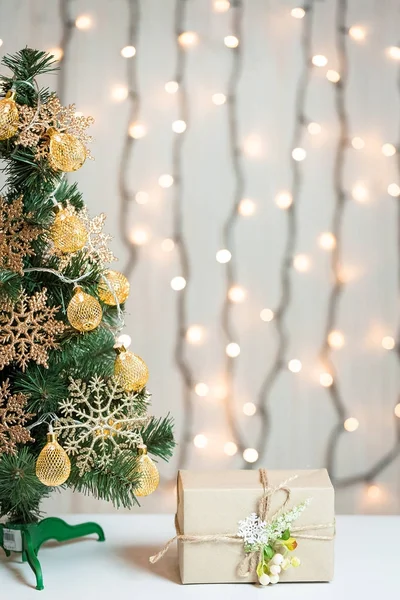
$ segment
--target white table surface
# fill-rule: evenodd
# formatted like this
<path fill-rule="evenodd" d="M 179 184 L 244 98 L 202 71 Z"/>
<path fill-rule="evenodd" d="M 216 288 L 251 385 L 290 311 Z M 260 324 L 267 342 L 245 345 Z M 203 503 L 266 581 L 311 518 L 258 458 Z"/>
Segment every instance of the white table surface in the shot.
<path fill-rule="evenodd" d="M 18 554 L 13 554 L 8 560 L 0 548 L 0 600 L 21 600 L 36 598 L 58 600 L 124 599 L 147 600 L 143 593 L 151 594 L 148 600 L 155 598 L 170 599 L 203 599 L 257 598 L 261 594 L 272 594 L 274 599 L 309 600 L 377 599 L 394 600 L 400 597 L 400 516 L 337 516 L 337 526 L 335 578 L 332 583 L 280 584 L 263 588 L 250 584 L 200 585 L 181 585 L 178 572 L 176 546 L 171 548 L 166 556 L 154 566 L 149 563 L 148 557 L 158 551 L 174 533 L 173 516 L 163 515 L 136 514 L 132 515 L 75 515 L 61 516 L 72 524 L 93 520 L 98 522 L 105 530 L 106 542 L 101 543 L 89 538 L 63 544 L 49 543 L 41 548 L 39 555 L 43 570 L 45 590 L 35 591 L 35 578 L 28 565 L 18 562 Z"/>

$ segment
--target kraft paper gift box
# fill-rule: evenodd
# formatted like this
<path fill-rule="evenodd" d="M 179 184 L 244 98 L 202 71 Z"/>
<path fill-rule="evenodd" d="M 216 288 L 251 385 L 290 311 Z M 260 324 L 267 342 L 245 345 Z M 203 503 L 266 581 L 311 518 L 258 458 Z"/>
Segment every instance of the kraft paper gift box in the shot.
<path fill-rule="evenodd" d="M 263 494 L 259 471 L 251 470 L 197 472 L 183 470 L 178 473 L 178 484 L 177 531 L 185 536 L 198 536 L 199 540 L 195 542 L 178 539 L 178 549 L 179 565 L 182 583 L 233 583 L 258 581 L 255 571 L 245 578 L 238 575 L 238 566 L 245 555 L 243 544 L 237 541 L 201 541 L 200 536 L 224 534 L 237 534 L 239 522 L 257 511 L 259 501 Z M 322 582 L 332 580 L 334 567 L 334 491 L 326 469 L 297 471 L 267 471 L 268 487 L 273 489 L 289 479 L 287 486 L 290 490 L 290 498 L 284 510 L 288 510 L 310 498 L 310 503 L 293 525 L 293 529 L 297 528 L 310 538 L 303 538 L 301 534 L 291 533 L 298 543 L 295 554 L 301 561 L 299 568 L 290 568 L 280 574 L 280 582 Z M 283 504 L 285 497 L 281 490 L 272 495 L 269 515 L 274 514 Z"/>

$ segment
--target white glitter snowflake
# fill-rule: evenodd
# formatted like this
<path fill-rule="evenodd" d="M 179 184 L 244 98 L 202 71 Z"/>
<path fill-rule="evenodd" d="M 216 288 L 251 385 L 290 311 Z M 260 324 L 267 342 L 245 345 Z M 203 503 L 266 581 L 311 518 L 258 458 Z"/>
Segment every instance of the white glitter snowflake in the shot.
<path fill-rule="evenodd" d="M 70 397 L 60 403 L 60 411 L 64 416 L 55 423 L 55 430 L 59 438 L 63 440 L 63 446 L 68 455 L 76 456 L 76 464 L 81 475 L 95 468 L 105 469 L 110 465 L 117 455 L 127 450 L 135 448 L 143 442 L 139 430 L 148 424 L 150 418 L 146 413 L 149 395 L 145 398 L 145 402 L 138 410 L 136 393 L 126 393 L 121 387 L 117 378 L 103 379 L 95 375 L 88 383 L 70 378 Z"/>
<path fill-rule="evenodd" d="M 266 527 L 267 525 L 265 521 L 262 521 L 256 513 L 252 513 L 250 516 L 243 520 L 239 521 L 238 537 L 243 538 L 245 544 L 253 546 L 254 545 L 263 545 L 268 543 L 268 537 L 266 533 Z"/>

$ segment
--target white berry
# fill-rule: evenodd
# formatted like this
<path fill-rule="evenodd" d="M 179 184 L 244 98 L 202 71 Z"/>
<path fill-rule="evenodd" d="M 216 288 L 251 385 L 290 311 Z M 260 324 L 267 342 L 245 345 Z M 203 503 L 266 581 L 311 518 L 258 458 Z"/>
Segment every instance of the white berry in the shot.
<path fill-rule="evenodd" d="M 263 586 L 265 586 L 269 584 L 271 580 L 269 576 L 266 574 L 262 574 L 259 578 L 259 583 Z"/>
<path fill-rule="evenodd" d="M 272 564 L 279 565 L 283 562 L 284 558 L 282 554 L 278 553 L 274 555 L 271 561 Z"/>
<path fill-rule="evenodd" d="M 272 575 L 270 578 L 270 582 L 271 584 L 275 584 L 279 582 L 279 575 L 275 574 L 277 575 Z"/>
<path fill-rule="evenodd" d="M 271 565 L 269 569 L 272 575 L 279 575 L 279 574 L 281 571 L 281 567 L 278 565 L 274 564 L 272 565 Z"/>

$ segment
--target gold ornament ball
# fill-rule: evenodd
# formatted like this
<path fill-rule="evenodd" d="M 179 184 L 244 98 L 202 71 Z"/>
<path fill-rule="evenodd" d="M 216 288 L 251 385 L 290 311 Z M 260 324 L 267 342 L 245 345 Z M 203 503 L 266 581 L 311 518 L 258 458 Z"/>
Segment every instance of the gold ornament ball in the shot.
<path fill-rule="evenodd" d="M 14 100 L 15 96 L 15 92 L 9 91 L 4 99 L 0 100 L 0 140 L 5 140 L 14 136 L 18 130 L 19 118 L 18 108 L 16 103 Z"/>
<path fill-rule="evenodd" d="M 84 224 L 78 216 L 70 213 L 66 210 L 62 208 L 56 215 L 54 222 L 50 231 L 51 238 L 56 248 L 63 253 L 69 253 L 78 251 L 84 247 L 88 238 L 88 233 Z"/>
<path fill-rule="evenodd" d="M 49 152 L 49 161 L 52 168 L 64 172 L 71 172 L 80 169 L 83 165 L 86 159 L 86 149 L 82 142 L 75 136 L 70 134 L 58 132 L 55 128 L 50 128 L 47 133 L 50 137 Z"/>
<path fill-rule="evenodd" d="M 127 392 L 133 391 L 136 392 L 140 391 L 147 383 L 149 376 L 149 371 L 144 361 L 138 356 L 127 350 L 122 346 L 116 348 L 118 355 L 115 361 L 114 370 L 115 375 L 119 377 L 123 389 Z"/>
<path fill-rule="evenodd" d="M 96 328 L 100 323 L 102 319 L 102 310 L 100 304 L 96 298 L 82 291 L 81 287 L 77 287 L 74 295 L 68 305 L 67 310 L 67 316 L 71 326 L 81 332 L 90 331 Z"/>
<path fill-rule="evenodd" d="M 106 304 L 112 306 L 116 306 L 118 300 L 118 304 L 123 304 L 128 297 L 130 288 L 129 282 L 123 274 L 117 271 L 109 270 L 105 275 L 105 281 L 104 279 L 99 283 L 98 292 L 100 300 Z"/>
<path fill-rule="evenodd" d="M 58 444 L 56 437 L 54 433 L 47 433 L 47 443 L 41 451 L 36 462 L 36 475 L 43 484 L 50 487 L 61 485 L 67 480 L 70 474 L 71 468 L 70 460 L 64 449 Z"/>
<path fill-rule="evenodd" d="M 141 497 L 149 495 L 155 491 L 159 484 L 159 473 L 155 464 L 148 455 L 146 445 L 138 446 L 137 450 L 139 457 L 138 462 L 139 464 L 138 469 L 141 477 L 140 478 L 139 486 L 134 490 L 135 496 Z"/>

